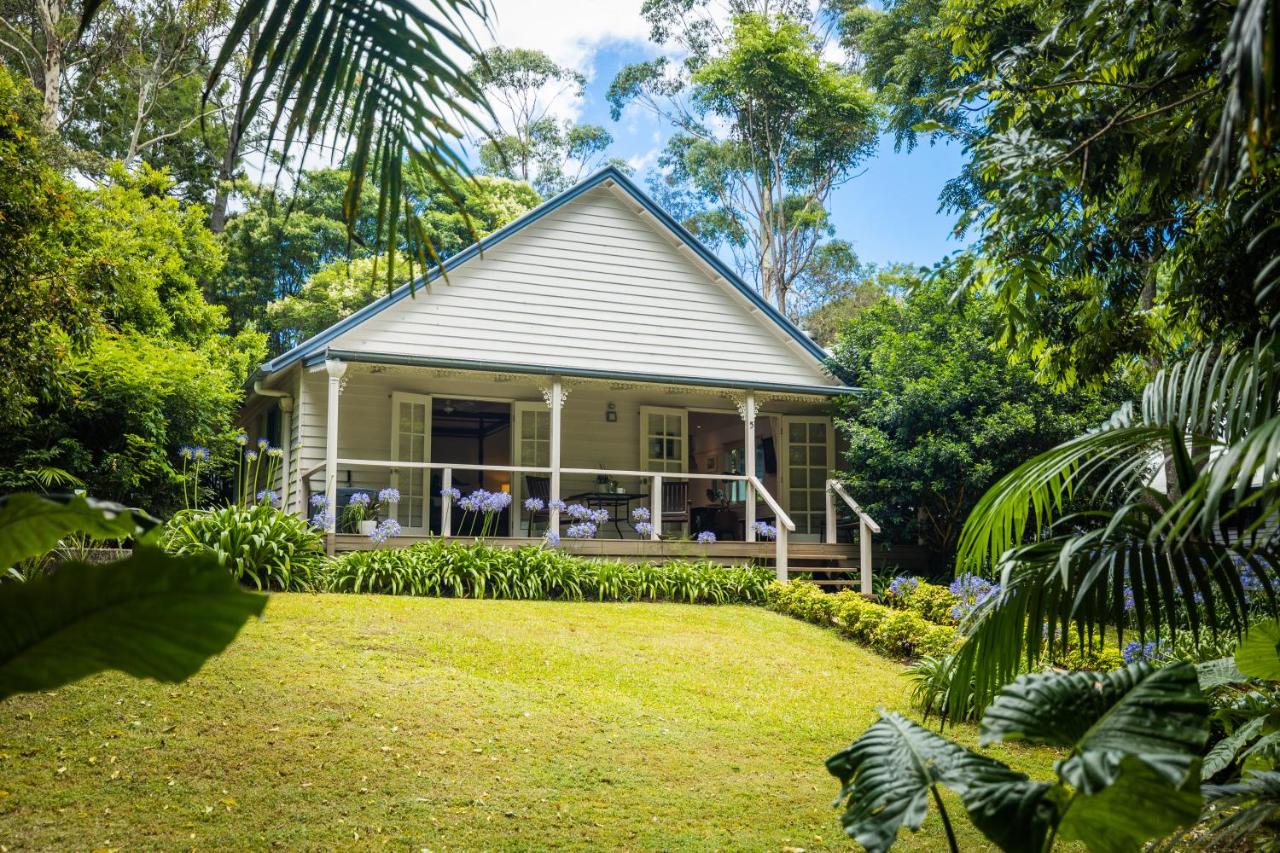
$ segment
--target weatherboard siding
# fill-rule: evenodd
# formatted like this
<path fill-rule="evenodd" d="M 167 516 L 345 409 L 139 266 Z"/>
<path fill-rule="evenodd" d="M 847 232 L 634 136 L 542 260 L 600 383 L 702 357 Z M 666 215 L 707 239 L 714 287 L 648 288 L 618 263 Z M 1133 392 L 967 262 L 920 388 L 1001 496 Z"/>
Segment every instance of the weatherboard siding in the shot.
<path fill-rule="evenodd" d="M 774 323 L 724 280 L 715 280 L 688 250 L 678 248 L 637 205 L 602 187 L 572 200 L 454 270 L 450 274 L 338 336 L 329 346 L 336 350 L 677 376 L 734 382 L 743 380 L 803 385 L 838 385 Z"/>

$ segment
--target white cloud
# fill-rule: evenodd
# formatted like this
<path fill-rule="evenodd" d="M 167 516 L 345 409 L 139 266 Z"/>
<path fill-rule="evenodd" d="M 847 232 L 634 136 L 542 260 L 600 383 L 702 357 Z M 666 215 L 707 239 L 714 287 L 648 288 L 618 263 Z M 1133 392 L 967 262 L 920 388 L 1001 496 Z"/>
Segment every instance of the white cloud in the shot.
<path fill-rule="evenodd" d="M 601 45 L 613 41 L 648 42 L 649 27 L 640 14 L 641 0 L 493 0 L 494 15 L 492 23 L 495 42 L 510 47 L 536 48 L 543 51 L 559 64 L 573 67 L 590 76 L 595 53 Z"/>

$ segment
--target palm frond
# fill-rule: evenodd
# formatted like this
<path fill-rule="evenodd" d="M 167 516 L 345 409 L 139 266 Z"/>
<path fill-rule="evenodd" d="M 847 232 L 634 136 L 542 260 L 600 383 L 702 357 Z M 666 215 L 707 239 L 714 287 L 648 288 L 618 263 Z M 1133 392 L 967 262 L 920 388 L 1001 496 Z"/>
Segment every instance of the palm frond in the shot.
<path fill-rule="evenodd" d="M 471 25 L 485 22 L 491 10 L 487 0 L 244 0 L 208 76 L 206 99 L 223 71 L 248 44 L 244 79 L 252 81 L 240 91 L 240 112 L 254 117 L 269 103 L 277 104 L 269 123 L 268 143 L 287 154 L 300 149 L 300 160 L 329 134 L 339 137 L 352 169 L 343 204 L 350 238 L 356 241 L 355 220 L 366 177 L 380 183 L 376 253 L 397 246 L 422 267 L 439 261 L 428 230 L 411 206 L 400 202 L 405 193 L 405 167 L 436 180 L 462 209 L 455 178 L 471 174 L 460 147 L 469 130 L 483 127 L 492 116 L 483 92 L 469 73 L 483 58 Z M 395 279 L 392 263 L 386 269 L 388 284 Z"/>

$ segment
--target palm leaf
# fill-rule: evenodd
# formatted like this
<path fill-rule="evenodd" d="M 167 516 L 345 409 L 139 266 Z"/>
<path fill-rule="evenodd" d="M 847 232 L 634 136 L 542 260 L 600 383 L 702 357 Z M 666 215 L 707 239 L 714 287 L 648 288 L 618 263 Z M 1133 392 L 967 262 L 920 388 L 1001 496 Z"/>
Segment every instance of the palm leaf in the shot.
<path fill-rule="evenodd" d="M 1208 816 L 1208 830 L 1193 840 L 1194 846 L 1200 849 L 1211 850 L 1234 849 L 1253 838 L 1260 841 L 1270 838 L 1274 843 L 1274 827 L 1280 820 L 1280 771 L 1252 772 L 1241 781 L 1233 784 L 1203 786 L 1204 795 L 1212 810 Z"/>
<path fill-rule="evenodd" d="M 1131 591 L 1138 634 L 1174 637 L 1179 630 L 1243 633 L 1251 605 L 1240 575 L 1245 568 L 1257 577 L 1274 612 L 1280 578 L 1280 537 L 1266 527 L 1280 512 L 1280 343 L 1272 337 L 1240 352 L 1200 351 L 1160 372 L 1144 391 L 1141 406 L 1123 408 L 1100 430 L 1064 444 L 1020 466 L 985 494 L 965 524 L 958 557 L 959 571 L 979 571 L 995 566 L 1003 592 L 974 610 L 962 628 L 968 640 L 956 656 L 948 707 L 952 714 L 976 699 L 982 705 L 1026 663 L 1032 666 L 1073 636 L 1079 644 L 1095 645 L 1110 627 L 1124 633 L 1126 591 Z M 1155 487 L 1160 471 L 1177 473 L 1166 490 Z"/>

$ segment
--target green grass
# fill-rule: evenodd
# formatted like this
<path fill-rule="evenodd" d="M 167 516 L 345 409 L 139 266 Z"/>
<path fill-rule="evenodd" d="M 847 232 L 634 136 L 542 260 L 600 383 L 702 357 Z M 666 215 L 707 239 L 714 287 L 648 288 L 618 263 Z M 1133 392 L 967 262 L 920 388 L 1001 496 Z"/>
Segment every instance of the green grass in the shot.
<path fill-rule="evenodd" d="M 183 685 L 160 685 L 113 674 L 97 676 L 51 694 L 18 697 L 0 705 L 0 843 L 10 849 L 411 847 L 435 850 L 522 849 L 850 849 L 830 803 L 838 788 L 822 761 L 867 727 L 879 706 L 905 710 L 908 687 L 901 666 L 818 628 L 754 607 L 532 602 L 278 594 L 228 651 Z M 1040 750 L 1002 750 L 998 756 L 1040 776 L 1048 773 L 1054 754 Z M 906 837 L 901 849 L 944 850 L 936 818 L 919 835 Z M 957 813 L 965 851 L 986 846 Z"/>

